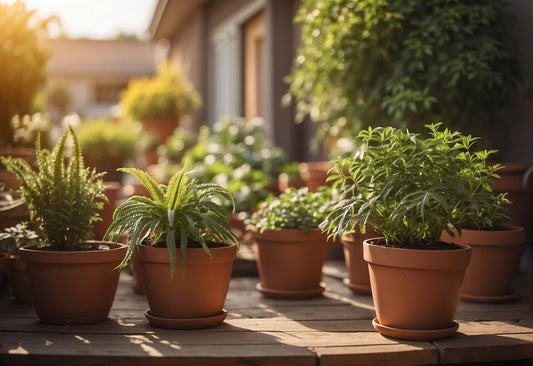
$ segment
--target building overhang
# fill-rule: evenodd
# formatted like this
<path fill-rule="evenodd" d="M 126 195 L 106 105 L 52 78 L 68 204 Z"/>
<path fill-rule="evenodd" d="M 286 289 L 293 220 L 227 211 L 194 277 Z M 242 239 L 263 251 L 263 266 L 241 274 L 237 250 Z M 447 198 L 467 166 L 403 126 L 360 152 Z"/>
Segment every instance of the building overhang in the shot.
<path fill-rule="evenodd" d="M 166 38 L 170 38 L 190 16 L 198 7 L 208 0 L 158 0 L 149 28 L 149 34 L 151 39 L 156 40 Z"/>

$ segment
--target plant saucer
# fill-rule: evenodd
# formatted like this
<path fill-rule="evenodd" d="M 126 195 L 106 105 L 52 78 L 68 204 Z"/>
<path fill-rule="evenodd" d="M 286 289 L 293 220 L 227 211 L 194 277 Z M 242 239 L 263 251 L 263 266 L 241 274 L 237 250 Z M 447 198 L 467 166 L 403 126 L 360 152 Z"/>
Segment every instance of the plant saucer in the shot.
<path fill-rule="evenodd" d="M 370 285 L 362 285 L 351 282 L 349 278 L 344 278 L 342 282 L 347 287 L 351 289 L 353 293 L 359 294 L 368 295 L 372 293 Z"/>
<path fill-rule="evenodd" d="M 517 295 L 514 293 L 498 296 L 485 296 L 479 295 L 465 294 L 461 293 L 460 296 L 461 300 L 470 302 L 483 303 L 502 303 L 509 302 L 513 301 L 517 299 Z"/>
<path fill-rule="evenodd" d="M 306 299 L 320 296 L 324 292 L 325 288 L 325 283 L 321 282 L 318 288 L 307 290 L 286 290 L 272 289 L 264 287 L 261 283 L 256 283 L 256 289 L 260 292 L 267 297 L 282 299 Z"/>
<path fill-rule="evenodd" d="M 210 317 L 192 318 L 177 319 L 171 318 L 165 318 L 159 317 L 152 315 L 151 310 L 149 309 L 145 311 L 145 316 L 149 321 L 152 325 L 164 328 L 175 329 L 197 329 L 213 327 L 219 325 L 223 322 L 227 315 L 227 311 L 223 308 L 221 313 Z"/>
<path fill-rule="evenodd" d="M 455 334 L 459 326 L 459 325 L 455 320 L 449 328 L 423 330 L 409 329 L 404 329 L 381 325 L 376 317 L 372 321 L 373 328 L 384 336 L 406 340 L 420 341 L 435 340 L 447 338 Z"/>

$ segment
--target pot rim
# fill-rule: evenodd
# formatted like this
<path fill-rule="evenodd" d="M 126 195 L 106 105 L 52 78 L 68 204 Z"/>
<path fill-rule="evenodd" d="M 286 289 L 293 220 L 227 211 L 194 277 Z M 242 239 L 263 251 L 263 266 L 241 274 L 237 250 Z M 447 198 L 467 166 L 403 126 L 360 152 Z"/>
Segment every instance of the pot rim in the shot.
<path fill-rule="evenodd" d="M 454 244 L 460 247 L 459 249 L 445 250 L 431 250 L 389 247 L 379 245 L 371 244 L 370 241 L 384 237 L 376 237 L 364 240 L 363 245 L 363 254 L 365 261 L 371 264 L 395 267 L 420 269 L 439 270 L 445 270 L 466 269 L 470 262 L 471 252 L 472 248 L 468 245 L 464 244 Z"/>
<path fill-rule="evenodd" d="M 110 245 L 110 249 L 102 250 L 88 250 L 84 251 L 66 250 L 61 251 L 49 250 L 44 250 L 34 245 L 29 245 L 19 248 L 19 254 L 22 260 L 26 262 L 43 263 L 60 263 L 79 264 L 92 263 L 90 262 L 100 263 L 121 261 L 125 256 L 127 248 L 127 244 L 104 241 L 91 241 L 86 242 L 104 243 L 102 244 Z"/>
<path fill-rule="evenodd" d="M 203 248 L 187 248 L 186 266 L 197 263 L 208 261 L 208 263 L 215 263 L 233 261 L 236 257 L 237 249 L 237 245 L 233 243 L 224 243 L 226 246 L 210 248 L 211 256 L 209 256 Z M 155 247 L 142 244 L 138 246 L 139 252 L 138 258 L 142 262 L 161 263 L 170 264 L 170 255 L 167 247 Z M 181 262 L 181 254 L 179 248 L 176 248 L 175 257 L 175 263 L 178 264 Z"/>
<path fill-rule="evenodd" d="M 309 229 L 306 233 L 299 229 L 284 229 L 278 230 L 272 229 L 268 229 L 261 233 L 257 227 L 251 226 L 248 230 L 250 231 L 254 239 L 258 239 L 262 241 L 273 241 L 277 242 L 282 241 L 287 241 L 291 242 L 298 241 L 313 241 L 322 240 L 327 241 L 327 234 L 317 227 Z M 291 237 L 289 241 L 288 239 L 289 235 Z"/>

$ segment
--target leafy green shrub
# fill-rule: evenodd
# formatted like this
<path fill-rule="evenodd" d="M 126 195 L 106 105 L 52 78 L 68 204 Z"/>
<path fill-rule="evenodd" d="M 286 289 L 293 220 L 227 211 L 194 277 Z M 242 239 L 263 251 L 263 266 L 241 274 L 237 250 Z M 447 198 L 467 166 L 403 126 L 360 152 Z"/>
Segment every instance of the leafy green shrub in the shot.
<path fill-rule="evenodd" d="M 40 43 L 39 35 L 46 23 L 42 21 L 36 21 L 35 10 L 28 10 L 23 1 L 17 1 L 11 4 L 4 2 L 0 2 L 0 18 L 2 22 L 0 29 L 0 58 L 1 62 L 0 73 L 0 145 L 9 145 L 13 143 L 13 130 L 10 124 L 11 118 L 16 114 L 27 114 L 33 111 L 32 103 L 40 89 L 44 86 L 46 79 L 46 65 L 51 53 Z"/>
<path fill-rule="evenodd" d="M 276 146 L 267 138 L 263 128 L 263 121 L 258 118 L 250 120 L 239 118 L 227 118 L 214 125 L 212 134 L 207 127 L 203 127 L 200 131 L 197 144 L 187 152 L 183 160 L 187 166 L 191 166 L 195 176 L 204 181 L 217 183 L 229 189 L 234 197 L 237 211 L 248 211 L 254 208 L 268 195 L 270 186 L 276 182 L 282 165 L 287 161 L 286 155 L 282 149 Z"/>
<path fill-rule="evenodd" d="M 197 134 L 190 130 L 179 127 L 174 130 L 172 135 L 166 140 L 165 144 L 160 146 L 157 148 L 158 162 L 154 168 L 153 173 L 159 181 L 166 181 L 177 171 L 181 169 L 182 165 L 182 161 L 187 152 L 197 144 Z"/>
<path fill-rule="evenodd" d="M 16 252 L 19 248 L 23 246 L 37 243 L 38 236 L 36 232 L 29 229 L 26 222 L 21 222 L 15 226 L 6 228 L 0 234 L 0 251 L 7 253 L 12 253 Z"/>
<path fill-rule="evenodd" d="M 161 63 L 157 69 L 157 75 L 151 79 L 147 77 L 132 79 L 121 95 L 121 103 L 122 108 L 126 114 L 135 120 L 141 121 L 152 118 L 173 118 L 178 119 L 182 116 L 186 115 L 200 107 L 201 103 L 200 97 L 181 73 L 175 70 L 167 63 Z"/>
<path fill-rule="evenodd" d="M 84 241 L 91 238 L 93 234 L 92 224 L 99 219 L 99 215 L 94 211 L 101 210 L 106 199 L 102 177 L 93 170 L 84 167 L 84 162 L 80 147 L 74 130 L 69 126 L 58 143 L 52 151 L 41 149 L 39 138 L 36 143 L 36 154 L 38 169 L 34 170 L 27 162 L 22 159 L 2 158 L 2 161 L 10 172 L 16 175 L 20 182 L 23 199 L 28 206 L 31 220 L 36 220 L 41 232 L 40 237 L 53 248 L 62 250 L 66 249 L 75 250 L 81 247 Z M 72 138 L 72 151 L 67 164 L 65 160 L 66 146 L 69 134 Z"/>
<path fill-rule="evenodd" d="M 477 139 L 447 129 L 439 130 L 440 123 L 427 126 L 431 134 L 427 138 L 392 127 L 369 128 L 360 132 L 358 136 L 363 145 L 362 150 L 353 158 L 344 158 L 335 160 L 335 170 L 331 178 L 343 193 L 345 198 L 335 205 L 321 226 L 331 236 L 337 236 L 346 231 L 353 231 L 356 224 L 364 234 L 367 224 L 384 236 L 387 245 L 400 246 L 432 245 L 439 241 L 443 229 L 452 235 L 452 228 L 460 232 L 467 212 L 481 206 L 491 205 L 493 201 L 484 201 L 486 192 L 490 191 L 489 177 L 494 177 L 497 167 L 485 165 L 486 158 L 491 152 L 487 151 L 469 152 Z"/>
<path fill-rule="evenodd" d="M 302 23 L 302 44 L 289 77 L 290 91 L 285 98 L 286 104 L 292 99 L 296 102 L 297 119 L 301 120 L 307 115 L 318 124 L 318 142 L 329 136 L 336 138 L 352 134 L 369 125 L 380 125 L 391 120 L 398 127 L 407 127 L 416 132 L 428 121 L 454 121 L 453 127 L 462 130 L 491 123 L 502 123 L 511 95 L 521 81 L 517 43 L 509 30 L 513 21 L 508 0 L 482 2 L 429 0 L 425 1 L 413 0 L 398 1 L 394 0 L 366 1 L 338 0 L 304 0 L 295 20 Z"/>
<path fill-rule="evenodd" d="M 252 214 L 250 219 L 246 220 L 246 224 L 252 225 L 258 228 L 261 233 L 267 230 L 297 229 L 306 232 L 311 229 L 318 228 L 320 223 L 326 218 L 331 202 L 331 188 L 317 192 L 309 192 L 306 187 L 301 189 L 289 188 L 283 193 L 278 196 L 268 196 L 266 200 L 260 204 L 259 209 Z"/>
<path fill-rule="evenodd" d="M 130 126 L 125 123 L 116 123 L 111 120 L 104 118 L 94 119 L 84 120 L 77 130 L 77 134 L 80 146 L 86 160 L 94 162 L 103 161 L 114 161 L 118 164 L 117 168 L 123 165 L 127 160 L 135 158 L 137 153 L 136 145 L 139 135 Z"/>
<path fill-rule="evenodd" d="M 185 169 L 176 172 L 170 180 L 168 185 L 158 185 L 146 172 L 131 168 L 123 168 L 122 171 L 132 174 L 140 181 L 149 192 L 152 197 L 135 196 L 131 197 L 117 208 L 113 215 L 113 221 L 105 236 L 111 235 L 115 240 L 124 234 L 128 232 L 128 251 L 120 266 L 122 268 L 127 266 L 136 247 L 146 239 L 150 239 L 151 244 L 155 245 L 160 242 L 165 242 L 170 254 L 172 276 L 175 269 L 175 255 L 176 247 L 180 246 L 182 276 L 185 272 L 186 256 L 188 246 L 190 241 L 200 244 L 206 252 L 210 253 L 208 242 L 234 243 L 238 245 L 238 240 L 231 230 L 228 220 L 228 213 L 225 207 L 214 202 L 214 199 L 233 202 L 232 196 L 227 190 L 220 186 L 212 184 L 198 184 L 193 180 L 189 180 Z"/>

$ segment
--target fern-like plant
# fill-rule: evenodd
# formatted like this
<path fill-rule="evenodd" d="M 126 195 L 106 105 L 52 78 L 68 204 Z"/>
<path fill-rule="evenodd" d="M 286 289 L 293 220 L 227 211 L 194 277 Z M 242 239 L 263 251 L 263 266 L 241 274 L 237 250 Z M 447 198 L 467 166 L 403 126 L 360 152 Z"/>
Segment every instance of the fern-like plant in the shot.
<path fill-rule="evenodd" d="M 35 171 L 25 160 L 18 158 L 2 158 L 2 162 L 11 173 L 15 174 L 21 183 L 22 196 L 30 211 L 30 219 L 37 221 L 41 239 L 55 249 L 60 250 L 73 250 L 80 249 L 84 246 L 84 242 L 93 237 L 92 224 L 100 218 L 96 211 L 102 208 L 105 201 L 104 189 L 102 174 L 98 174 L 92 169 L 84 167 L 84 161 L 78 141 L 73 129 L 69 126 L 57 144 L 52 151 L 40 147 L 40 137 L 36 143 L 36 157 L 38 166 Z M 67 164 L 65 159 L 68 136 L 72 138 L 72 150 Z"/>
<path fill-rule="evenodd" d="M 431 134 L 427 137 L 392 127 L 369 128 L 360 132 L 358 136 L 363 146 L 354 158 L 337 159 L 331 179 L 343 192 L 346 198 L 339 202 L 321 225 L 332 237 L 353 230 L 357 224 L 363 233 L 367 224 L 384 236 L 387 245 L 404 247 L 417 246 L 431 246 L 438 242 L 444 229 L 452 235 L 452 228 L 459 232 L 468 219 L 477 215 L 472 211 L 478 208 L 497 213 L 500 198 L 491 201 L 490 178 L 496 176 L 495 170 L 499 167 L 486 165 L 486 159 L 493 151 L 470 151 L 477 138 L 440 128 L 441 123 L 426 126 Z"/>
<path fill-rule="evenodd" d="M 193 180 L 189 180 L 188 174 L 184 168 L 174 174 L 167 185 L 158 185 L 150 175 L 141 170 L 133 168 L 122 168 L 118 170 L 134 175 L 150 193 L 151 197 L 135 196 L 131 197 L 116 209 L 113 216 L 113 221 L 104 237 L 110 236 L 115 240 L 127 232 L 128 236 L 128 251 L 119 268 L 124 268 L 130 261 L 134 250 L 145 240 L 149 240 L 153 246 L 164 241 L 169 251 L 171 266 L 171 277 L 175 271 L 176 246 L 180 246 L 182 277 L 185 273 L 186 258 L 188 243 L 193 242 L 200 244 L 207 254 L 211 255 L 208 244 L 211 242 L 234 243 L 238 246 L 238 240 L 231 230 L 228 220 L 228 213 L 225 205 L 219 204 L 217 200 L 229 201 L 233 205 L 233 198 L 228 190 L 218 185 L 206 183 L 198 184 Z"/>

